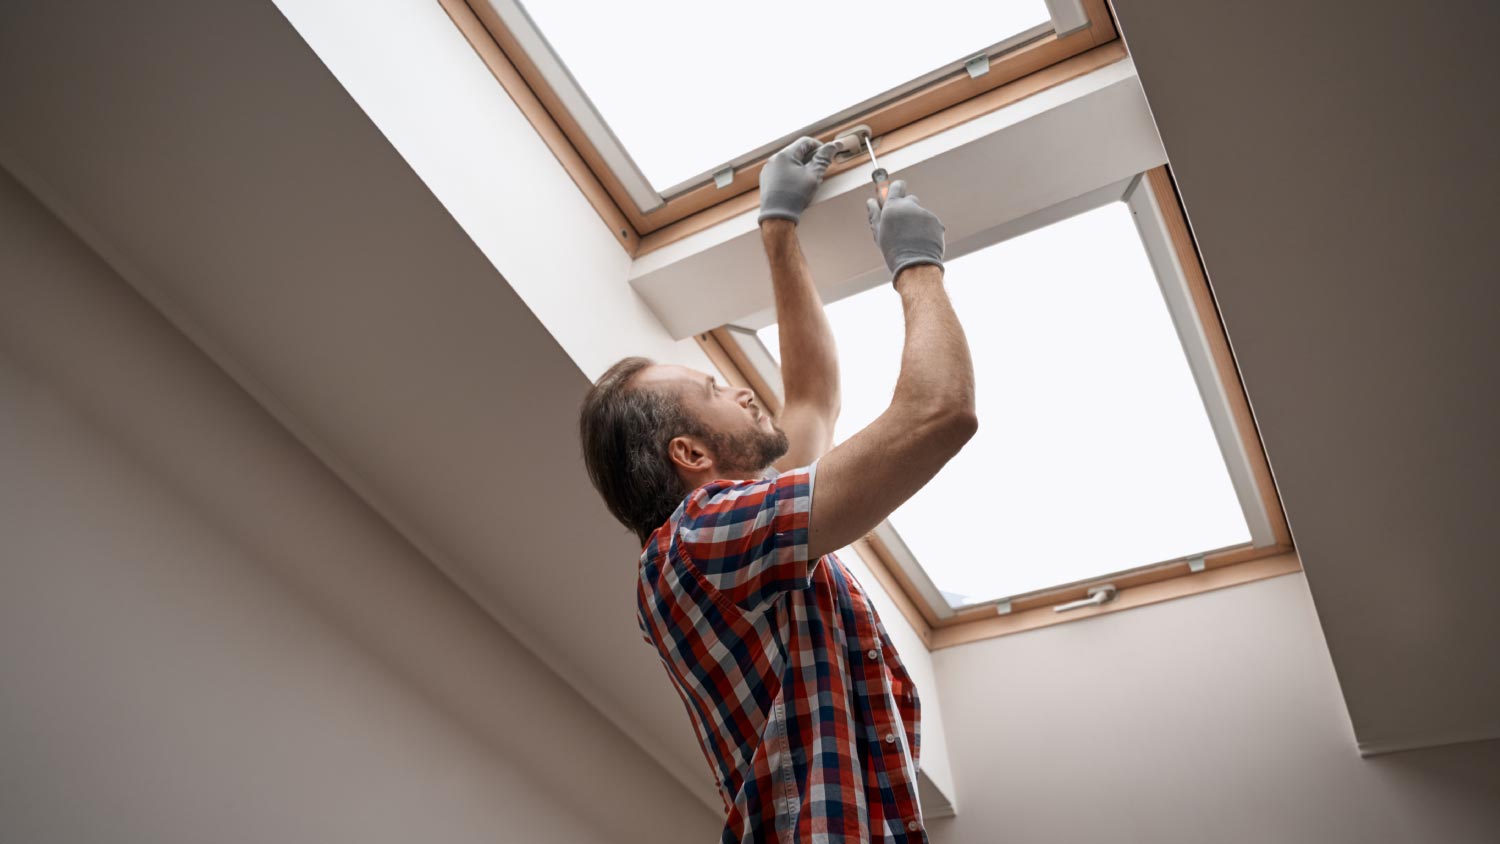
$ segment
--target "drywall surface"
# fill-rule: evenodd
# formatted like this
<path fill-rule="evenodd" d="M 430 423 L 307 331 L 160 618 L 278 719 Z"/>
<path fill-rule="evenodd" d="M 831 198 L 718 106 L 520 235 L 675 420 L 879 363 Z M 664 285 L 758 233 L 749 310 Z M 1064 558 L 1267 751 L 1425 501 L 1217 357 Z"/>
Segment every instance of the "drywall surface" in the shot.
<path fill-rule="evenodd" d="M 436 0 L 371 4 L 362 0 L 275 0 L 275 5 L 516 292 L 591 380 L 624 355 L 643 355 L 708 371 L 710 365 L 695 342 L 673 340 L 625 281 L 631 262 L 618 237 L 610 231 Z"/>
<path fill-rule="evenodd" d="M 1371 752 L 1500 736 L 1500 618 L 1492 598 L 1500 592 L 1495 535 L 1500 449 L 1496 362 L 1500 360 L 1500 157 L 1500 80 L 1493 59 L 1500 4 L 1475 1 L 1428 4 L 1382 0 L 1355 4 L 1278 1 L 1228 4 L 1165 0 L 1115 0 L 1116 9 L 1173 168 L 1261 431 L 1361 748 Z"/>
<path fill-rule="evenodd" d="M 640 842 L 708 840 L 718 822 L 664 771 L 447 580 L 82 244 L 0 171 L 0 678 L 0 839 L 8 842 L 521 841 Z M 620 821 L 644 816 L 661 820 L 651 827 Z"/>
<path fill-rule="evenodd" d="M 0 88 L 0 160 L 119 273 L 423 554 L 716 812 L 721 804 L 682 705 L 636 625 L 633 586 L 638 545 L 607 513 L 585 478 L 576 442 L 576 410 L 592 375 L 624 353 L 700 355 L 694 344 L 671 341 L 628 290 L 623 252 L 436 3 L 286 5 L 323 53 L 323 61 L 269 0 L 217 5 L 170 2 L 54 4 L 36 1 L 5 4 L 0 32 L 0 78 L 27 80 Z M 931 741 L 924 752 L 932 782 L 943 783 L 942 747 Z M 448 85 L 476 96 L 446 100 Z"/>
<path fill-rule="evenodd" d="M 1137 842 L 1141 844 L 1308 844 L 1425 842 L 1484 844 L 1500 839 L 1500 742 L 1482 742 L 1363 759 L 1356 750 L 1304 578 L 1299 574 L 940 651 L 935 655 L 950 736 L 959 815 L 930 825 L 934 844 Z"/>

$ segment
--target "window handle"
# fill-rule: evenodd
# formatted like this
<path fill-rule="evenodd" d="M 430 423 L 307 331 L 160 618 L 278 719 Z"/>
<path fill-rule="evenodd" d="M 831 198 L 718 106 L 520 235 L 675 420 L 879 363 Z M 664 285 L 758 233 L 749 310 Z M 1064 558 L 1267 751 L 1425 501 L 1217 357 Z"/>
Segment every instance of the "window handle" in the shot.
<path fill-rule="evenodd" d="M 1116 587 L 1112 583 L 1090 588 L 1087 593 L 1090 597 L 1058 605 L 1053 607 L 1054 612 L 1062 612 L 1085 607 L 1102 605 L 1115 599 L 1118 593 Z"/>

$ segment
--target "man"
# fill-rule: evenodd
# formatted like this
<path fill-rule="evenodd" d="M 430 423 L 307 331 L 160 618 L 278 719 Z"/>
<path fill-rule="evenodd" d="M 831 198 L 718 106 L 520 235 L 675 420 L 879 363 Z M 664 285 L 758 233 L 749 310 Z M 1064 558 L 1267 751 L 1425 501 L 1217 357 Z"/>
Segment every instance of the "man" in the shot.
<path fill-rule="evenodd" d="M 627 357 L 602 376 L 582 403 L 580 430 L 589 476 L 611 510 L 645 545 L 639 561 L 638 615 L 643 634 L 657 649 L 697 731 L 727 810 L 723 842 L 926 842 L 918 801 L 919 703 L 910 679 L 863 590 L 832 552 L 863 536 L 931 479 L 975 433 L 973 375 L 967 344 L 943 286 L 943 226 L 896 182 L 884 208 L 869 200 L 869 222 L 902 300 L 907 325 L 901 372 L 889 409 L 869 426 L 830 451 L 841 398 L 835 347 L 795 229 L 835 152 L 805 137 L 771 158 L 761 173 L 760 230 L 769 264 L 780 331 L 785 410 L 774 421 L 746 389 L 730 389 L 703 372 Z"/>

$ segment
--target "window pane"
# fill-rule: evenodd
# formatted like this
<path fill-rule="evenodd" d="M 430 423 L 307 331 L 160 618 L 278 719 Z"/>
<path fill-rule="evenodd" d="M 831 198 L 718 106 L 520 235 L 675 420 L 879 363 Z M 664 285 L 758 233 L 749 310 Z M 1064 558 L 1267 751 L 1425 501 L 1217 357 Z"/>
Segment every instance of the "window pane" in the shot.
<path fill-rule="evenodd" d="M 935 584 L 955 606 L 1015 595 L 1248 541 L 1251 537 L 1186 359 L 1127 205 L 1114 203 L 948 263 L 947 286 L 970 342 L 977 378 L 979 433 L 932 482 L 894 514 L 891 521 Z M 835 438 L 842 441 L 875 419 L 888 406 L 897 377 L 904 329 L 899 297 L 885 285 L 832 304 L 827 310 L 839 347 L 844 403 Z M 773 355 L 779 353 L 774 325 L 759 333 Z"/>
<path fill-rule="evenodd" d="M 1000 0 L 978 3 L 967 0 L 863 0 L 854 4 L 767 0 L 750 5 L 682 0 L 603 2 L 596 0 L 528 0 L 524 8 L 652 185 L 662 191 L 772 141 L 1050 20 L 1043 0 Z"/>

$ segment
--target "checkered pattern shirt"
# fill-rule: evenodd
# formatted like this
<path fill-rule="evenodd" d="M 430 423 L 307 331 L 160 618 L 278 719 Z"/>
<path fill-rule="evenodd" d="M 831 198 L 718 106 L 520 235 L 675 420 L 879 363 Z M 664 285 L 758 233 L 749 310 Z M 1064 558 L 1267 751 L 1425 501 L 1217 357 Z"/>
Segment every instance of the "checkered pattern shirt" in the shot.
<path fill-rule="evenodd" d="M 688 712 L 716 780 L 727 814 L 722 842 L 926 842 L 917 795 L 916 768 L 919 752 L 919 701 L 911 681 L 864 591 L 834 554 L 809 561 L 807 537 L 816 465 L 757 481 L 715 481 L 695 490 L 650 538 L 639 561 L 638 618 L 647 641 L 654 645 Z"/>

